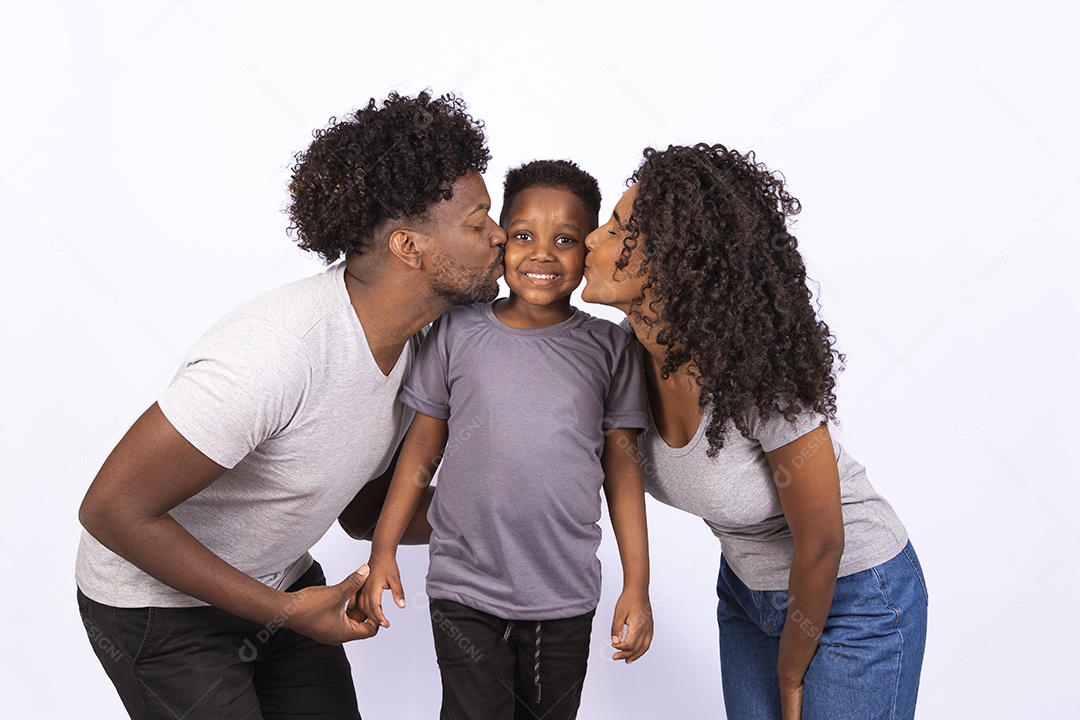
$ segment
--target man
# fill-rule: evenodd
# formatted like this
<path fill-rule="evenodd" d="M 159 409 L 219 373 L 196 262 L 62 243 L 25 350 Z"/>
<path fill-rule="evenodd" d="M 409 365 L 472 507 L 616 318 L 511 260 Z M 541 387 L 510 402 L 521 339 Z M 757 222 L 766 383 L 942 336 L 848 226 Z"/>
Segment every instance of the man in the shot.
<path fill-rule="evenodd" d="M 80 610 L 95 651 L 133 718 L 272 718 L 298 714 L 334 718 L 359 718 L 349 666 L 341 642 L 373 636 L 378 628 L 355 608 L 354 594 L 365 583 L 366 567 L 329 588 L 308 551 L 338 516 L 352 535 L 369 533 L 385 495 L 394 452 L 412 416 L 395 398 L 412 362 L 420 331 L 450 305 L 494 299 L 506 235 L 489 216 L 490 200 L 480 174 L 490 158 L 481 128 L 458 98 L 421 93 L 416 99 L 394 95 L 322 130 L 292 169 L 290 218 L 300 246 L 338 264 L 319 275 L 266 294 L 225 317 L 198 342 L 163 397 L 139 418 L 106 460 L 83 500 L 78 516 L 85 528 L 76 562 Z M 424 518 L 416 518 L 416 538 L 423 542 Z"/>

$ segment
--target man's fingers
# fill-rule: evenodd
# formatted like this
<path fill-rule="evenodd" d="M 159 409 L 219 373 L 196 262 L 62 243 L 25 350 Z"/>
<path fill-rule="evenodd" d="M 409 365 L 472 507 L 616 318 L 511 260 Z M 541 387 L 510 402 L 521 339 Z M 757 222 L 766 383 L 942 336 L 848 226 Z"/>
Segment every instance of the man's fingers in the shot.
<path fill-rule="evenodd" d="M 352 573 L 336 586 L 342 593 L 343 597 L 355 596 L 356 592 L 360 590 L 364 585 L 367 579 L 369 572 L 367 564 L 361 566 L 358 570 Z"/>
<path fill-rule="evenodd" d="M 353 615 L 349 615 L 350 626 L 351 630 L 349 640 L 357 640 L 370 638 L 376 634 L 380 628 L 377 623 L 363 621 Z"/>

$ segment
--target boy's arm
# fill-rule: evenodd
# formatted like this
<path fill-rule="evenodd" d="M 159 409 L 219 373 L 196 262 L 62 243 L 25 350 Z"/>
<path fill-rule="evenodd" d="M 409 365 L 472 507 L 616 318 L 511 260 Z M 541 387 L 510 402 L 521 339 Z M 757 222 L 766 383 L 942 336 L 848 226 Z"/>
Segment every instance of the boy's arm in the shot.
<path fill-rule="evenodd" d="M 370 637 L 378 628 L 358 620 L 346 611 L 345 602 L 364 584 L 363 568 L 335 587 L 310 587 L 295 593 L 287 593 L 265 586 L 223 560 L 196 539 L 169 514 L 171 510 L 215 481 L 226 469 L 203 454 L 176 429 L 155 403 L 138 419 L 109 455 L 87 492 L 79 510 L 79 520 L 95 539 L 151 576 L 177 590 L 233 614 L 263 625 L 282 625 L 327 644 L 338 644 L 349 640 Z"/>
<path fill-rule="evenodd" d="M 400 453 L 372 541 L 369 579 L 359 597 L 360 608 L 365 615 L 384 627 L 390 626 L 381 608 L 381 600 L 384 590 L 391 590 L 396 603 L 400 607 L 406 606 L 396 561 L 396 551 L 408 526 L 423 498 L 439 463 L 448 438 L 447 421 L 417 412 L 403 442 Z"/>
<path fill-rule="evenodd" d="M 621 428 L 609 431 L 606 437 L 602 461 L 605 474 L 604 489 L 623 568 L 623 590 L 617 603 L 612 625 L 612 645 L 618 651 L 613 656 L 613 660 L 624 660 L 629 663 L 641 657 L 649 648 L 653 633 L 653 621 L 648 595 L 649 573 L 648 545 L 643 484 L 637 448 L 637 429 Z M 626 637 L 621 636 L 626 626 Z"/>
<path fill-rule="evenodd" d="M 365 484 L 339 516 L 339 523 L 344 531 L 354 539 L 371 541 L 381 512 L 400 453 L 400 445 L 387 468 L 381 475 Z M 428 487 L 401 538 L 401 544 L 428 544 L 431 532 L 431 528 L 427 518 L 427 512 L 435 489 Z"/>

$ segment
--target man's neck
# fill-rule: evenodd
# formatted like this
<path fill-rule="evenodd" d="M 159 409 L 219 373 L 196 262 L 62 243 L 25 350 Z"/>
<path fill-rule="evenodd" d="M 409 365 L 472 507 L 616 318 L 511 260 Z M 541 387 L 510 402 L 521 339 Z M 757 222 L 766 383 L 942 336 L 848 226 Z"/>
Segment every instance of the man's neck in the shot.
<path fill-rule="evenodd" d="M 395 365 L 405 344 L 415 333 L 438 317 L 446 308 L 445 302 L 433 296 L 428 289 L 409 282 L 399 273 L 384 269 L 374 272 L 367 272 L 352 261 L 346 261 L 345 282 L 350 301 L 363 329 L 370 351 L 382 373 L 388 375 Z"/>

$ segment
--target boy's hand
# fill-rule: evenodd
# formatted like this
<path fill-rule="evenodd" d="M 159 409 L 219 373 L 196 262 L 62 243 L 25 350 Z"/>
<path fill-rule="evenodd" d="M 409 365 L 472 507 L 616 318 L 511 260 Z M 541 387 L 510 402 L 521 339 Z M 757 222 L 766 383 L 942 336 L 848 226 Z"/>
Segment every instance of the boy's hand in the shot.
<path fill-rule="evenodd" d="M 381 602 L 384 591 L 389 589 L 398 607 L 405 608 L 405 598 L 399 575 L 399 571 L 395 554 L 373 554 L 369 560 L 370 575 L 367 581 L 358 594 L 358 606 L 361 612 L 380 626 L 388 629 L 390 625 L 382 610 Z"/>
<path fill-rule="evenodd" d="M 638 659 L 649 649 L 653 635 L 653 619 L 647 591 L 635 591 L 624 589 L 616 605 L 611 629 L 612 637 L 612 646 L 618 651 L 612 656 L 612 660 L 623 660 L 628 664 Z M 621 636 L 626 625 L 626 637 Z"/>

